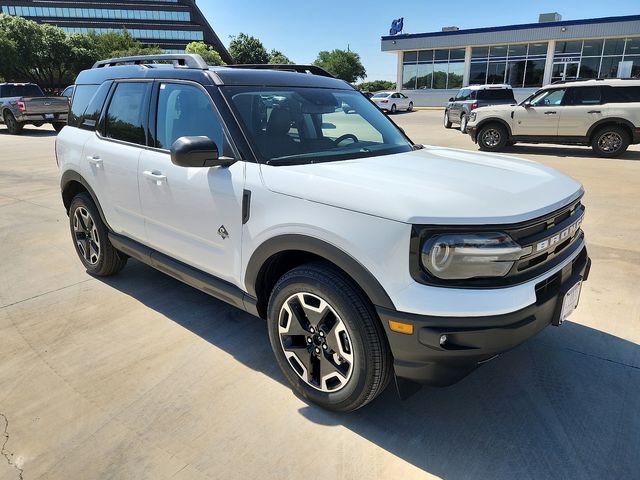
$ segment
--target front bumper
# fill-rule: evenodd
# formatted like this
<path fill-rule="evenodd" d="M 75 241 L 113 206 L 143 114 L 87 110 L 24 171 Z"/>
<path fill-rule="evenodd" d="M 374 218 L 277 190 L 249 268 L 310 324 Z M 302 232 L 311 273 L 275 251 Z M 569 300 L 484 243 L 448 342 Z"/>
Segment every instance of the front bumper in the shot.
<path fill-rule="evenodd" d="M 474 126 L 467 126 L 467 132 L 470 136 L 473 142 L 476 143 L 477 143 L 477 128 Z"/>
<path fill-rule="evenodd" d="M 587 281 L 591 262 L 585 247 L 574 259 L 559 271 L 536 285 L 536 303 L 517 311 L 508 314 L 480 317 L 439 317 L 410 314 L 377 307 L 378 314 L 384 326 L 394 359 L 395 377 L 435 386 L 445 386 L 455 383 L 478 367 L 481 363 L 513 348 L 536 334 L 559 318 L 564 295 L 577 281 Z M 394 332 L 389 327 L 390 320 L 414 325 L 412 335 Z M 441 335 L 447 335 L 445 345 L 440 345 Z"/>

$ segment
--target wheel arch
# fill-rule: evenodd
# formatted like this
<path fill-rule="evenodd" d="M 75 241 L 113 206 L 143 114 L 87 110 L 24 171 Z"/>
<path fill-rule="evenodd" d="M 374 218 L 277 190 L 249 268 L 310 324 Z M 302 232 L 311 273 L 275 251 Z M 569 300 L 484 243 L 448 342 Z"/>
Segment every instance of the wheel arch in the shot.
<path fill-rule="evenodd" d="M 266 241 L 255 250 L 248 262 L 244 278 L 245 287 L 249 295 L 257 299 L 257 308 L 260 316 L 265 317 L 270 293 L 281 275 L 291 269 L 308 262 L 321 260 L 329 263 L 347 275 L 364 293 L 374 305 L 389 308 L 394 308 L 393 303 L 384 289 L 371 272 L 354 258 L 337 247 L 317 238 L 296 234 L 287 234 L 274 237 Z"/>
<path fill-rule="evenodd" d="M 499 124 L 505 128 L 507 132 L 508 139 L 512 139 L 512 131 L 510 125 L 504 120 L 500 118 L 493 117 L 482 121 L 476 126 L 476 131 L 479 133 L 481 129 L 490 124 L 495 123 Z"/>
<path fill-rule="evenodd" d="M 599 130 L 604 127 L 612 125 L 616 126 L 621 127 L 628 132 L 630 142 L 633 138 L 633 134 L 635 126 L 628 120 L 623 118 L 617 117 L 612 117 L 610 118 L 605 118 L 598 121 L 591 126 L 587 132 L 587 136 L 591 141 L 594 134 Z"/>
<path fill-rule="evenodd" d="M 110 231 L 111 230 L 95 193 L 91 187 L 81 174 L 73 170 L 67 170 L 62 175 L 60 183 L 63 203 L 68 215 L 72 199 L 78 194 L 84 192 L 88 193 L 91 197 L 99 212 L 101 219 Z"/>

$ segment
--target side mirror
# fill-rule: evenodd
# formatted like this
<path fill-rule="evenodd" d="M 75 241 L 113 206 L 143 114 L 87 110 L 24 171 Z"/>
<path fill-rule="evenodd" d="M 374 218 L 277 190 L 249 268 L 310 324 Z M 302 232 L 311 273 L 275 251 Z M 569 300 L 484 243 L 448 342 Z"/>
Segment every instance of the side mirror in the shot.
<path fill-rule="evenodd" d="M 178 166 L 185 167 L 204 167 L 227 166 L 232 164 L 235 160 L 225 157 L 220 157 L 217 145 L 210 138 L 203 136 L 185 136 L 177 139 L 171 147 L 170 152 L 172 163 Z"/>
<path fill-rule="evenodd" d="M 531 102 L 527 101 L 522 104 L 525 108 L 529 108 L 533 106 L 532 105 Z"/>
<path fill-rule="evenodd" d="M 448 101 L 450 102 L 454 102 L 455 101 L 454 97 L 450 97 Z"/>

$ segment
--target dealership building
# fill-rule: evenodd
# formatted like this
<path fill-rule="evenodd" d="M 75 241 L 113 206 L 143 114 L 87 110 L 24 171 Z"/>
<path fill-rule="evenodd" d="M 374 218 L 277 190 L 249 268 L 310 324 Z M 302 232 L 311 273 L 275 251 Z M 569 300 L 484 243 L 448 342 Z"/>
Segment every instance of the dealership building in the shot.
<path fill-rule="evenodd" d="M 463 86 L 479 84 L 508 84 L 512 86 L 517 99 L 524 99 L 538 88 L 556 81 L 584 78 L 619 78 L 640 77 L 640 15 L 563 21 L 558 13 L 540 15 L 538 23 L 483 28 L 463 29 L 456 27 L 444 27 L 442 31 L 410 34 L 402 33 L 381 37 L 381 51 L 397 54 L 397 84 L 400 90 L 413 98 L 417 106 L 442 106 Z"/>
<path fill-rule="evenodd" d="M 158 46 L 168 53 L 183 53 L 187 44 L 194 41 L 203 41 L 216 49 L 226 63 L 233 63 L 228 52 L 201 12 L 194 0 L 118 0 L 106 1 L 84 0 L 67 1 L 61 0 L 0 0 L 0 13 L 19 16 L 42 23 L 56 25 L 70 33 L 85 33 L 91 30 L 99 33 L 126 29 L 137 39 L 146 45 Z"/>

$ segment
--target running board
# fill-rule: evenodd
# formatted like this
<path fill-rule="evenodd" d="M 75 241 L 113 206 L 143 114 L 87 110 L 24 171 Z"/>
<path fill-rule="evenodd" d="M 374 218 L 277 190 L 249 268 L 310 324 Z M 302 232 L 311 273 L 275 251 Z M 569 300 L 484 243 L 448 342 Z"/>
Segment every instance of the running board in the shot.
<path fill-rule="evenodd" d="M 257 309 L 257 300 L 233 284 L 195 268 L 124 236 L 110 232 L 108 236 L 109 240 L 116 249 L 176 279 L 216 298 L 259 317 Z"/>

